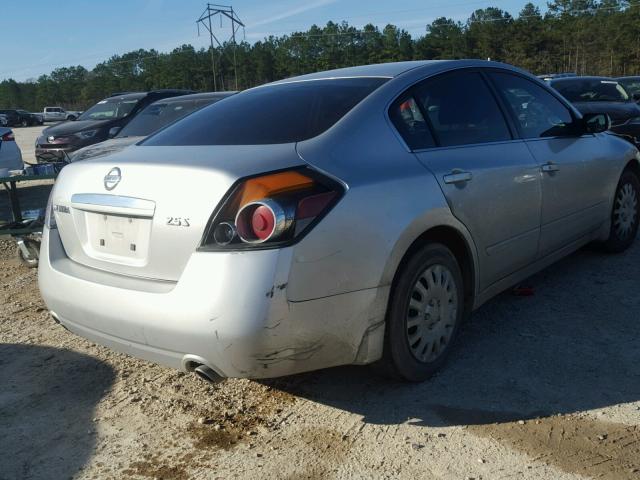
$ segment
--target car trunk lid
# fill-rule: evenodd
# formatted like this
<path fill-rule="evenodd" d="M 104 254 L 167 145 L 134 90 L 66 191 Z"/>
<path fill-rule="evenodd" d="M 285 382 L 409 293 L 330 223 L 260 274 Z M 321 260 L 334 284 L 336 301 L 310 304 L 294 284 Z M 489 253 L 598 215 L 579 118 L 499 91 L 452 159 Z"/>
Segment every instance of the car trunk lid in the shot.
<path fill-rule="evenodd" d="M 297 155 L 293 144 L 282 145 L 159 147 L 147 146 L 134 146 L 124 151 L 103 158 L 74 163 L 64 168 L 56 183 L 52 199 L 55 218 L 63 245 L 68 256 L 80 264 L 118 274 L 168 281 L 177 281 L 186 264 L 199 245 L 208 222 L 214 210 L 235 182 L 243 177 L 300 165 L 304 163 Z"/>

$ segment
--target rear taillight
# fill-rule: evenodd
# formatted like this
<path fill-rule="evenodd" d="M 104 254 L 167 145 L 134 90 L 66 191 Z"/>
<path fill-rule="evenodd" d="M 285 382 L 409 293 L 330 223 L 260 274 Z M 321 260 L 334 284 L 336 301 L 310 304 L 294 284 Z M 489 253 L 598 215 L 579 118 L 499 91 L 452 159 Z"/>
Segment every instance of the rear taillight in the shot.
<path fill-rule="evenodd" d="M 12 131 L 10 131 L 1 136 L 0 139 L 3 141 L 15 141 L 15 137 Z"/>
<path fill-rule="evenodd" d="M 47 203 L 45 214 L 45 218 L 44 222 L 46 227 L 50 229 L 56 229 L 57 225 L 54 212 L 54 207 L 52 197 L 53 199 L 53 191 L 51 191 Z"/>
<path fill-rule="evenodd" d="M 258 176 L 242 180 L 233 187 L 208 224 L 201 246 L 204 250 L 261 248 L 274 248 L 288 245 L 300 239 L 334 206 L 344 191 L 344 187 L 337 182 L 308 168 L 302 168 Z"/>

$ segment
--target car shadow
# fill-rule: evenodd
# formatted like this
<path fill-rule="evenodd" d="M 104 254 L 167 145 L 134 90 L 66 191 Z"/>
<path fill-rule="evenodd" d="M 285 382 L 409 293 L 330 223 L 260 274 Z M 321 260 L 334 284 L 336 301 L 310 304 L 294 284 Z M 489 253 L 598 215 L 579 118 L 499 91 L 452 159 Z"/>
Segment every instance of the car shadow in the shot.
<path fill-rule="evenodd" d="M 0 479 L 64 479 L 73 477 L 87 461 L 91 455 L 96 442 L 93 419 L 95 407 L 114 380 L 115 374 L 110 366 L 89 356 L 67 350 L 36 345 L 0 344 Z"/>
<path fill-rule="evenodd" d="M 360 415 L 364 422 L 376 424 L 395 424 L 409 421 L 413 424 L 435 426 L 491 424 L 582 411 L 640 400 L 640 296 L 637 289 L 640 284 L 640 245 L 637 241 L 635 247 L 622 255 L 604 255 L 586 248 L 529 279 L 525 284 L 534 288 L 534 296 L 521 297 L 505 292 L 478 310 L 463 328 L 448 363 L 438 375 L 421 384 L 404 384 L 383 379 L 366 367 L 342 367 L 268 381 L 270 385 L 301 397 Z"/>

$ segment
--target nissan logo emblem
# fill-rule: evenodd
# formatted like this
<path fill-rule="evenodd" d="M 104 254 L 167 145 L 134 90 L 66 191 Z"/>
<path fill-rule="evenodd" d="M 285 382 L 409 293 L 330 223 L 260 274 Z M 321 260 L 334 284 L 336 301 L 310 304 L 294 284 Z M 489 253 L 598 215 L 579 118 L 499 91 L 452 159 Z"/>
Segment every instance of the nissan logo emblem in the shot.
<path fill-rule="evenodd" d="M 104 185 L 106 190 L 113 190 L 117 186 L 121 179 L 121 170 L 117 167 L 113 167 L 109 172 L 104 178 Z"/>

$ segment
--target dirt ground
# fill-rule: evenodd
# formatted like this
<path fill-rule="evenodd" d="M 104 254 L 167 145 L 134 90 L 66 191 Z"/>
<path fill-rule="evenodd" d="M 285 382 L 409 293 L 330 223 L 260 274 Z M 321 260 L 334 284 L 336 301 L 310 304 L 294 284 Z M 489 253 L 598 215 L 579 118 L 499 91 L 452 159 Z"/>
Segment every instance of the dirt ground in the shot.
<path fill-rule="evenodd" d="M 37 272 L 18 264 L 12 243 L 0 240 L 0 479 L 299 479 L 414 478 L 429 479 L 640 479 L 640 240 L 629 252 L 611 257 L 586 248 L 528 280 L 536 294 L 524 298 L 505 293 L 481 308 L 464 327 L 450 362 L 438 376 L 420 385 L 397 384 L 380 378 L 366 367 L 342 367 L 269 381 L 223 380 L 213 386 L 198 378 L 116 353 L 69 333 L 50 319 L 37 290 Z"/>

